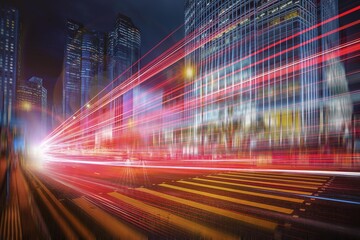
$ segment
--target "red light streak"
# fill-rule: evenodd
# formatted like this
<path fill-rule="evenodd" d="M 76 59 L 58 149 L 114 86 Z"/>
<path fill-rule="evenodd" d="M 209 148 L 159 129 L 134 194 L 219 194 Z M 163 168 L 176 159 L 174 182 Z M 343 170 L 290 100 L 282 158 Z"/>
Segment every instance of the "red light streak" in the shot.
<path fill-rule="evenodd" d="M 332 49 L 324 53 L 319 53 L 314 56 L 311 56 L 294 63 L 284 66 L 278 69 L 275 69 L 266 73 L 264 73 L 249 80 L 244 83 L 240 83 L 230 87 L 224 89 L 220 92 L 216 92 L 210 95 L 206 95 L 207 101 L 208 102 L 204 101 L 205 96 L 200 99 L 202 106 L 209 104 L 214 103 L 220 100 L 222 96 L 227 96 L 239 91 L 243 88 L 255 82 L 259 83 L 262 78 L 271 74 L 275 74 L 271 77 L 276 78 L 284 75 L 298 70 L 301 68 L 306 68 L 310 66 L 309 59 L 310 61 L 315 59 L 315 63 L 320 63 L 324 61 L 323 55 L 340 50 L 339 55 L 328 56 L 327 61 L 331 58 L 339 57 L 358 50 L 360 49 L 358 43 L 360 40 L 354 40 L 353 42 L 347 43 L 335 49 Z M 155 116 L 144 117 L 138 124 L 142 123 L 151 122 L 151 120 L 155 120 L 159 118 L 156 115 L 161 114 L 161 110 L 155 113 Z M 69 139 L 77 135 L 83 134 L 84 132 L 92 130 L 94 126 L 90 126 L 88 130 L 84 130 L 81 132 L 75 132 L 74 135 L 67 135 L 63 140 Z M 175 106 L 174 109 L 175 115 L 178 111 L 180 106 Z M 125 126 L 121 126 L 118 130 L 125 130 L 129 127 Z M 196 109 L 197 106 L 193 103 L 193 107 L 190 109 Z M 81 129 L 80 125 L 79 127 L 71 130 L 72 131 L 76 130 Z M 303 63 L 308 63 L 309 66 L 303 65 Z M 197 101 L 196 99 L 190 102 L 195 103 Z M 105 122 L 109 122 L 110 125 L 111 123 L 110 119 Z M 287 70 L 291 67 L 290 71 Z M 157 98 L 158 100 L 161 96 Z M 140 107 L 135 107 L 136 109 Z M 102 127 L 105 125 L 101 125 Z M 225 78 L 226 76 L 222 77 Z"/>
<path fill-rule="evenodd" d="M 105 119 L 98 113 L 115 100 L 138 85 L 152 78 L 197 49 L 216 38 L 220 34 L 239 23 L 235 22 L 222 28 L 192 48 L 185 54 L 184 49 L 187 39 L 183 39 L 177 43 L 144 67 L 139 73 L 131 77 L 100 98 L 100 93 L 90 101 L 91 105 L 90 109 L 83 108 L 74 114 L 75 119 L 69 118 L 49 135 L 42 145 L 47 147 L 49 155 L 76 156 L 82 160 L 73 160 L 77 163 L 80 162 L 88 164 L 95 161 L 86 161 L 85 159 L 90 157 L 111 158 L 128 151 L 124 149 L 103 150 L 102 152 L 90 151 L 83 153 L 81 148 L 92 145 L 94 141 L 94 132 L 104 129 L 123 119 L 130 112 L 123 112 L 119 115 L 109 117 Z M 160 132 L 165 128 L 179 128 L 190 131 L 191 127 L 186 125 L 186 121 L 198 116 L 195 115 L 162 122 L 171 117 L 191 111 L 247 93 L 246 87 L 257 85 L 251 91 L 255 91 L 276 82 L 281 82 L 281 78 L 288 75 L 296 76 L 300 70 L 311 71 L 320 64 L 326 65 L 328 60 L 346 56 L 352 52 L 353 56 L 360 48 L 360 38 L 321 53 L 317 53 L 287 65 L 267 71 L 244 81 L 200 97 L 191 99 L 184 110 L 184 103 L 177 103 L 169 107 L 147 112 L 146 106 L 150 105 L 155 108 L 179 99 L 210 85 L 212 83 L 201 84 L 197 87 L 158 103 L 161 99 L 189 86 L 194 83 L 190 82 L 180 85 L 176 85 L 172 90 L 167 92 L 163 95 L 152 97 L 148 102 L 137 105 L 131 110 L 142 116 L 131 125 L 125 124 L 111 128 L 111 131 L 118 131 L 128 134 L 128 141 L 136 141 L 130 128 L 139 128 L 143 134 L 153 131 Z M 195 80 L 199 81 L 244 60 L 256 55 L 304 33 L 315 29 L 334 20 L 359 10 L 359 6 L 281 40 L 254 52 Z M 243 68 L 219 78 L 216 80 L 222 80 L 232 75 L 257 66 L 266 61 L 270 60 L 311 43 L 317 41 L 322 38 L 359 24 L 360 19 L 351 23 L 279 52 L 250 64 Z M 140 99 L 149 93 L 153 93 L 171 83 L 176 77 L 170 78 L 133 98 Z M 154 154 L 160 154 L 166 152 L 166 139 L 159 139 L 158 146 L 152 149 Z M 206 28 L 195 32 L 190 35 L 190 39 L 196 39 L 200 34 L 205 32 L 210 26 Z M 302 86 L 305 87 L 321 87 L 322 80 Z M 261 96 L 244 101 L 243 104 L 261 100 Z M 140 153 L 147 150 L 144 145 L 142 150 L 132 147 L 131 151 Z M 222 54 L 241 43 L 238 42 L 218 54 Z M 299 102 L 288 105 L 295 109 L 299 106 Z M 220 149 L 224 150 L 228 148 L 224 145 L 218 144 Z M 154 47 L 155 49 L 171 35 L 171 34 Z M 319 136 L 308 134 L 308 138 L 316 138 Z M 198 115 L 207 113 L 212 110 L 204 110 Z M 215 137 L 216 133 L 209 133 L 208 137 Z M 281 96 L 279 91 L 273 96 Z M 236 106 L 236 102 L 226 106 Z M 280 129 L 273 132 L 278 135 Z M 282 147 L 289 147 L 285 143 Z M 357 94 L 356 91 L 350 94 Z M 224 106 L 218 109 L 225 109 Z M 328 123 L 322 126 L 329 126 Z M 318 124 L 312 127 L 319 127 Z M 86 120 L 86 124 L 81 123 Z M 70 152 L 67 148 L 74 151 Z"/>

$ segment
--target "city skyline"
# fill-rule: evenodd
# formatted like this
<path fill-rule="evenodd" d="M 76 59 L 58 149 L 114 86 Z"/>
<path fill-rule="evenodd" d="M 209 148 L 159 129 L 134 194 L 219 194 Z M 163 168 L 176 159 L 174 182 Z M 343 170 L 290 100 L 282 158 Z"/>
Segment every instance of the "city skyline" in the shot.
<path fill-rule="evenodd" d="M 71 6 L 67 1 L 61 6 L 55 9 L 56 5 L 50 6 L 37 1 L 32 4 L 18 0 L 13 1 L 5 0 L 5 5 L 18 7 L 22 15 L 23 29 L 26 41 L 23 47 L 23 78 L 25 79 L 37 74 L 44 79 L 44 85 L 49 91 L 49 105 L 50 107 L 56 98 L 56 102 L 61 102 L 61 98 L 62 94 L 61 87 L 63 55 L 63 47 L 65 44 L 65 39 L 66 19 L 73 19 L 80 22 L 85 23 L 84 26 L 92 30 L 103 32 L 110 31 L 113 25 L 113 20 L 119 12 L 126 12 L 135 22 L 145 36 L 142 46 L 141 54 L 143 55 L 171 32 L 183 24 L 183 16 L 180 10 L 184 8 L 185 1 L 181 0 L 175 1 L 171 4 L 166 1 L 161 5 L 162 0 L 159 0 L 159 5 L 165 6 L 161 8 L 149 8 L 146 1 L 142 1 L 126 4 L 119 6 L 115 4 L 116 8 L 110 2 L 100 7 L 92 5 L 86 5 L 86 11 L 80 11 L 75 5 Z M 355 80 L 358 76 L 353 74 L 348 80 L 350 89 L 359 89 L 360 85 Z M 106 17 L 93 19 L 89 14 L 105 11 L 110 8 L 111 14 L 105 14 Z M 346 3 L 340 0 L 339 7 L 339 11 L 341 12 L 355 5 L 355 2 Z M 179 30 L 176 34 L 171 36 L 171 42 L 174 43 L 184 37 L 184 30 Z M 345 67 L 350 70 L 358 68 L 358 63 L 350 61 Z M 148 15 L 152 22 L 156 22 L 156 26 L 160 26 L 154 30 L 149 21 L 144 21 Z M 340 20 L 344 23 L 354 21 L 353 17 L 347 18 Z M 43 30 L 49 31 L 49 34 L 43 34 Z M 359 111 L 360 107 L 355 106 L 355 111 Z M 78 5 L 85 7 L 79 1 Z M 340 38 L 344 39 L 344 32 Z M 352 32 L 359 28 L 349 30 Z M 35 8 L 35 12 L 30 11 Z"/>
<path fill-rule="evenodd" d="M 95 0 L 92 4 L 84 3 L 78 1 L 74 3 L 70 1 L 57 2 L 53 4 L 39 0 L 34 1 L 30 3 L 26 1 L 18 0 L 5 0 L 4 4 L 18 8 L 20 12 L 22 21 L 24 34 L 27 41 L 24 42 L 24 78 L 28 78 L 34 75 L 40 76 L 44 79 L 44 83 L 49 92 L 49 104 L 52 104 L 54 97 L 58 103 L 62 95 L 61 86 L 63 57 L 65 42 L 66 19 L 72 19 L 78 22 L 83 23 L 86 28 L 96 31 L 103 32 L 110 32 L 114 24 L 114 21 L 119 13 L 123 13 L 131 18 L 145 36 L 142 45 L 141 53 L 144 54 L 172 32 L 183 24 L 183 13 L 182 15 L 183 4 L 182 0 L 171 1 L 157 0 L 157 2 L 141 1 L 127 1 L 123 5 L 113 1 L 99 4 Z M 183 31 L 179 30 L 175 35 L 170 36 L 171 43 L 175 43 L 183 37 Z M 160 8 L 154 8 L 155 5 L 164 6 Z M 147 58 L 150 59 L 154 56 L 154 53 Z M 43 34 L 45 30 L 48 34 Z"/>

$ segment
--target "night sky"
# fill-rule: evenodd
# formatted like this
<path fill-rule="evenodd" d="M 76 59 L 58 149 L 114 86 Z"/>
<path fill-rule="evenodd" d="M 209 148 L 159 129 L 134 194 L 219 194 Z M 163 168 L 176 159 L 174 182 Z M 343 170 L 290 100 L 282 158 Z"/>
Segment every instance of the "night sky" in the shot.
<path fill-rule="evenodd" d="M 5 0 L 5 4 L 16 7 L 20 10 L 20 14 L 23 28 L 23 64 L 24 68 L 23 75 L 23 79 L 27 79 L 33 76 L 43 77 L 45 86 L 48 90 L 48 98 L 50 105 L 55 98 L 57 103 L 61 98 L 61 75 L 65 37 L 65 27 L 66 19 L 69 18 L 84 24 L 86 28 L 100 31 L 107 32 L 112 30 L 118 13 L 120 12 L 130 17 L 141 32 L 142 47 L 141 52 L 145 53 L 175 29 L 184 24 L 184 0 L 67 0 Z M 341 12 L 357 5 L 356 1 L 345 1 L 339 0 L 339 7 Z M 360 87 L 358 81 L 359 75 L 350 76 L 349 83 L 351 89 Z M 170 44 L 179 41 L 183 36 L 183 29 L 180 29 L 177 33 L 170 38 Z M 359 68 L 358 58 L 349 62 L 347 67 L 348 71 Z M 342 33 L 342 37 L 343 41 L 349 40 L 349 36 L 356 32 L 360 27 Z M 351 18 L 341 20 L 341 24 L 355 20 Z"/>
<path fill-rule="evenodd" d="M 5 4 L 16 7 L 20 10 L 20 14 L 23 30 L 23 38 L 24 48 L 23 52 L 24 80 L 34 76 L 43 77 L 45 86 L 48 90 L 48 99 L 52 104 L 54 96 L 61 94 L 61 76 L 65 39 L 65 27 L 67 18 L 75 20 L 83 24 L 87 28 L 104 32 L 108 32 L 112 30 L 114 26 L 117 14 L 122 13 L 130 17 L 141 32 L 141 38 L 142 44 L 141 51 L 143 55 L 145 53 L 170 33 L 184 23 L 184 0 L 178 0 L 70 0 L 5 0 Z M 169 39 L 168 44 L 174 43 L 183 38 L 184 34 L 183 28 Z M 60 96 L 55 96 L 58 101 Z"/>

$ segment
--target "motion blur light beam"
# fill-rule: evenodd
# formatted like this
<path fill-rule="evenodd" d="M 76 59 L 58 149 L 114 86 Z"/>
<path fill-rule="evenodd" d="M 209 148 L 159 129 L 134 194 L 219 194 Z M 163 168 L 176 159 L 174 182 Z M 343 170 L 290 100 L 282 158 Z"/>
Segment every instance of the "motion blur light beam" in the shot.
<path fill-rule="evenodd" d="M 310 59 L 316 59 L 317 64 L 323 60 L 322 56 L 329 52 L 333 52 L 338 50 L 342 50 L 339 55 L 333 57 L 338 57 L 349 53 L 355 51 L 360 47 L 356 44 L 359 40 L 354 40 L 353 42 L 347 43 L 335 49 L 331 49 L 327 52 L 308 57 L 308 59 L 304 59 L 298 62 L 292 64 L 293 68 L 291 68 L 291 65 L 287 66 L 284 66 L 280 69 L 275 69 L 270 72 L 279 72 L 278 75 L 282 75 L 290 73 L 288 72 L 282 72 L 282 69 L 290 68 L 292 72 L 299 68 L 302 62 L 306 62 Z M 229 93 L 226 88 L 222 92 L 216 93 L 206 96 L 207 100 L 208 101 L 212 99 L 216 100 L 221 96 L 226 96 L 234 93 L 237 88 L 241 91 L 241 88 L 246 84 L 251 81 L 247 81 L 247 82 L 236 85 L 234 87 L 228 88 L 230 91 Z M 83 127 L 81 132 L 76 131 L 72 134 L 66 136 L 65 138 L 61 139 L 61 141 L 68 139 L 70 139 L 75 136 L 81 134 L 85 132 L 89 132 L 95 126 L 91 125 L 91 126 L 85 129 Z M 262 79 L 262 76 L 255 76 L 254 79 Z M 140 121 L 150 121 L 145 118 Z M 74 141 L 84 140 L 85 137 Z M 123 130 L 127 128 L 125 125 L 122 129 Z M 265 76 L 271 73 L 264 73 Z M 152 118 L 156 118 L 156 116 L 152 116 Z M 80 125 L 78 128 L 81 129 Z M 76 128 L 72 130 L 77 130 Z M 107 121 L 111 124 L 107 119 Z M 357 24 L 356 23 L 351 24 Z M 161 112 L 158 113 L 161 114 Z"/>
<path fill-rule="evenodd" d="M 195 133 L 185 133 L 193 131 L 186 123 L 192 118 L 200 118 L 212 110 L 207 110 L 205 106 L 230 100 L 234 97 L 252 93 L 246 88 L 253 84 L 257 85 L 251 91 L 256 91 L 269 82 L 277 82 L 289 75 L 295 76 L 300 71 L 307 71 L 322 64 L 326 66 L 326 61 L 342 57 L 360 50 L 359 38 L 319 53 L 313 53 L 312 55 L 260 73 L 241 82 L 210 93 L 188 99 L 186 111 L 180 99 L 196 93 L 206 87 L 210 87 L 211 82 L 206 83 L 202 82 L 197 86 L 185 91 L 192 83 L 191 81 L 176 85 L 175 89 L 181 89 L 182 85 L 185 92 L 174 97 L 175 90 L 169 91 L 160 96 L 152 96 L 146 103 L 135 106 L 131 111 L 138 112 L 130 118 L 124 118 L 130 111 L 103 117 L 103 110 L 111 103 L 128 91 L 150 79 L 214 39 L 236 26 L 237 22 L 226 25 L 219 30 L 205 38 L 185 53 L 184 48 L 187 42 L 186 38 L 178 42 L 143 68 L 139 72 L 117 86 L 113 90 L 101 97 L 91 100 L 71 118 L 67 119 L 61 126 L 53 131 L 44 141 L 41 146 L 49 156 L 75 157 L 77 161 L 91 162 L 86 158 L 103 159 L 105 165 L 105 158 L 112 158 L 124 153 L 129 160 L 132 155 L 143 152 L 149 152 L 165 156 L 178 147 L 174 141 L 174 135 L 172 131 L 171 142 L 162 135 L 166 129 L 179 130 L 182 139 L 189 137 L 187 141 L 180 143 L 189 148 L 195 149 L 194 144 L 201 142 L 203 148 L 209 147 L 204 140 L 199 140 Z M 196 77 L 195 81 L 201 81 L 241 62 L 304 33 L 315 29 L 334 20 L 359 10 L 359 6 L 274 43 L 240 58 L 235 61 L 210 72 L 205 76 L 196 76 L 196 68 L 184 69 L 188 78 Z M 224 81 L 233 74 L 239 74 L 243 71 L 258 67 L 263 63 L 313 42 L 359 24 L 360 20 L 358 20 L 333 30 L 316 36 L 301 43 L 263 58 L 259 58 L 254 62 L 234 72 L 218 76 L 218 80 Z M 229 138 L 228 130 L 233 131 L 234 127 L 229 125 L 227 130 L 224 126 L 217 130 L 209 131 L 204 128 L 208 127 L 199 123 L 200 127 L 205 129 L 208 138 Z M 222 157 L 228 158 L 237 155 L 228 150 L 227 144 L 233 144 L 225 141 L 225 143 L 219 143 L 217 148 L 223 152 Z M 145 96 L 156 91 L 166 84 L 161 83 L 142 93 Z M 229 107 L 236 108 L 236 101 L 218 108 L 225 111 Z M 112 133 L 116 131 L 122 135 L 118 143 L 114 143 L 115 139 Z M 323 82 L 319 82 L 302 86 L 320 88 Z M 193 111 L 199 108 L 202 111 L 191 116 L 186 116 L 188 110 Z M 194 39 L 205 32 L 201 30 L 193 33 L 190 37 Z M 324 101 L 340 97 L 343 93 L 324 99 Z M 250 105 L 252 98 L 241 103 Z M 320 104 L 312 100 L 308 103 L 314 105 Z M 147 143 L 139 143 L 139 141 L 152 142 L 152 146 Z M 291 107 L 296 108 L 300 107 L 294 103 Z M 147 106 L 156 110 L 148 111 Z M 316 135 L 307 137 L 316 139 Z M 177 117 L 177 113 L 185 117 Z M 275 92 L 274 97 L 281 93 Z M 171 82 L 169 77 L 165 82 Z M 141 99 L 143 95 L 135 96 Z M 180 160 L 185 156 L 180 154 Z M 233 43 L 233 47 L 240 43 Z M 276 134 L 283 134 L 279 130 Z M 167 104 L 172 106 L 162 107 Z M 198 157 L 203 157 L 200 152 Z M 229 117 L 229 123 L 233 120 Z M 220 136 L 219 132 L 225 136 Z M 127 164 L 126 160 L 122 164 Z"/>

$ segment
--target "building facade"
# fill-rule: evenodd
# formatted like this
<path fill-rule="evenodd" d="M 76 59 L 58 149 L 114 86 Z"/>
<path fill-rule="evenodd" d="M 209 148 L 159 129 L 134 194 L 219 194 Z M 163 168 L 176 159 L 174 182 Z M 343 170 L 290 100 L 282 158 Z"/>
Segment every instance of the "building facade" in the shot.
<path fill-rule="evenodd" d="M 43 84 L 43 79 L 35 76 L 29 79 L 18 86 L 17 91 L 17 110 L 18 116 L 23 122 L 26 126 L 29 132 L 30 136 L 33 135 L 35 130 L 39 133 L 37 137 L 44 137 L 47 131 L 47 120 L 48 116 L 47 101 L 47 91 Z"/>
<path fill-rule="evenodd" d="M 114 28 L 115 29 L 108 34 L 107 47 L 107 76 L 112 85 L 111 89 L 114 89 L 125 81 L 131 77 L 136 77 L 140 69 L 140 62 L 137 61 L 140 59 L 140 50 L 141 38 L 140 31 L 134 24 L 130 18 L 122 14 L 118 14 Z M 110 107 L 114 115 L 113 134 L 119 135 L 124 125 L 128 124 L 129 121 L 132 121 L 134 104 L 133 103 L 134 94 L 136 94 L 136 88 L 135 88 L 116 98 L 115 99 Z"/>
<path fill-rule="evenodd" d="M 65 119 L 67 119 L 83 106 L 87 104 L 89 100 L 97 94 L 104 79 L 104 75 L 105 71 L 104 66 L 104 54 L 105 48 L 104 43 L 105 39 L 105 35 L 98 32 L 88 30 L 81 24 L 71 20 L 67 20 L 67 29 L 66 42 L 64 56 L 63 96 L 63 114 Z"/>
<path fill-rule="evenodd" d="M 321 34 L 318 28 L 309 28 L 321 21 L 319 14 L 332 5 L 323 1 L 309 0 L 248 0 L 244 1 L 232 0 L 205 0 L 201 1 L 187 0 L 185 4 L 185 15 L 186 53 L 185 64 L 187 68 L 192 68 L 195 74 L 190 78 L 185 86 L 185 96 L 186 142 L 199 146 L 215 144 L 222 151 L 227 152 L 240 149 L 262 148 L 311 144 L 318 141 L 322 104 L 320 91 L 322 87 L 320 83 L 317 56 L 321 42 L 316 37 Z M 334 9 L 329 15 L 336 14 Z M 193 153 L 202 150 L 196 148 Z"/>
<path fill-rule="evenodd" d="M 14 117 L 14 113 L 16 96 L 16 84 L 18 76 L 19 40 L 20 31 L 19 14 L 18 10 L 11 8 L 6 8 L 0 7 L 0 109 L 1 107 L 0 116 L 0 123 L 3 125 L 8 125 Z"/>
<path fill-rule="evenodd" d="M 105 34 L 94 31 L 88 30 L 81 24 L 71 20 L 67 20 L 67 30 L 64 60 L 63 95 L 63 113 L 64 119 L 67 119 L 80 109 L 83 111 L 89 111 L 90 115 L 83 119 L 81 126 L 84 132 L 89 130 L 89 124 L 99 124 L 104 126 L 99 128 L 96 132 L 90 134 L 95 134 L 95 145 L 99 146 L 103 140 L 115 134 L 119 135 L 125 124 L 133 118 L 133 100 L 134 90 L 127 92 L 120 96 L 110 96 L 112 100 L 107 106 L 103 106 L 95 112 L 91 112 L 92 106 L 91 100 L 102 90 L 101 94 L 98 97 L 104 96 L 117 88 L 126 80 L 137 75 L 141 64 L 138 61 L 140 57 L 140 32 L 129 17 L 119 14 L 116 20 L 113 31 Z"/>
<path fill-rule="evenodd" d="M 321 26 L 320 34 L 327 35 L 321 38 L 321 51 L 325 53 L 322 57 L 320 76 L 322 80 L 322 96 L 324 100 L 324 104 L 322 110 L 321 121 L 327 125 L 322 124 L 321 133 L 326 136 L 326 140 L 332 135 L 336 135 L 342 131 L 349 131 L 352 116 L 353 104 L 348 89 L 348 83 L 346 77 L 345 69 L 340 57 L 339 52 L 336 48 L 340 45 L 340 41 L 339 32 L 333 30 L 339 29 L 339 21 L 331 21 Z M 319 0 L 319 21 L 324 22 L 338 14 L 338 0 Z M 331 34 L 326 34 L 330 32 L 334 32 Z"/>

